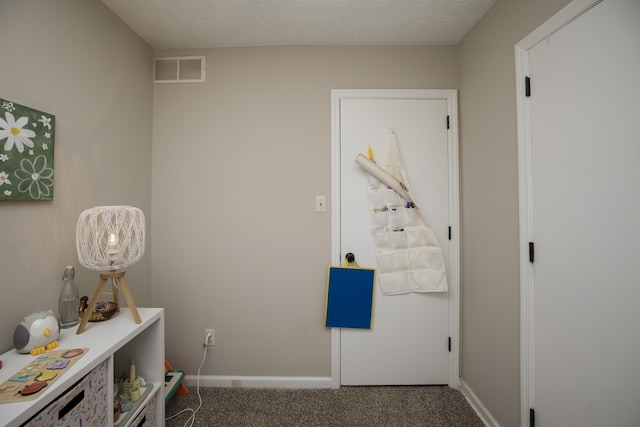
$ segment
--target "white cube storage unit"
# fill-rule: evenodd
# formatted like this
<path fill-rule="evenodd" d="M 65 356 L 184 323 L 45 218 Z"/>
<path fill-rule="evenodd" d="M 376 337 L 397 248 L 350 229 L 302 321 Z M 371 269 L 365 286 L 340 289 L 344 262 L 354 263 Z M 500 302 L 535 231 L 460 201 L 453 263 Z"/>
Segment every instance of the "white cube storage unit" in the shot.
<path fill-rule="evenodd" d="M 114 379 L 128 371 L 132 360 L 136 367 L 136 375 L 143 378 L 149 390 L 126 415 L 126 419 L 120 418 L 116 425 L 125 427 L 132 426 L 164 426 L 163 392 L 164 388 L 164 310 L 159 308 L 137 308 L 142 321 L 139 325 L 134 322 L 129 309 L 123 308 L 108 321 L 90 323 L 84 333 L 76 336 L 76 328 L 62 330 L 59 339 L 59 349 L 88 348 L 87 352 L 63 375 L 49 386 L 45 387 L 35 399 L 12 403 L 0 403 L 0 426 L 60 426 L 75 425 L 73 420 L 78 417 L 92 425 L 114 426 Z M 0 356 L 3 364 L 0 374 L 0 384 L 6 381 L 32 361 L 36 356 L 18 353 L 15 349 Z M 92 418 L 86 419 L 88 413 Z"/>

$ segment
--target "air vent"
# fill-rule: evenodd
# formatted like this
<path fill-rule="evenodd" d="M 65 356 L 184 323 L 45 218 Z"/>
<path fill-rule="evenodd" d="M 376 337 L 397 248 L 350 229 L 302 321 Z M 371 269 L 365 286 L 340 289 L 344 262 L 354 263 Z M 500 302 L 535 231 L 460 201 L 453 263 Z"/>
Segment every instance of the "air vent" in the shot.
<path fill-rule="evenodd" d="M 184 57 L 171 57 L 155 58 L 154 63 L 154 83 L 186 83 L 205 82 L 205 56 L 186 56 Z"/>

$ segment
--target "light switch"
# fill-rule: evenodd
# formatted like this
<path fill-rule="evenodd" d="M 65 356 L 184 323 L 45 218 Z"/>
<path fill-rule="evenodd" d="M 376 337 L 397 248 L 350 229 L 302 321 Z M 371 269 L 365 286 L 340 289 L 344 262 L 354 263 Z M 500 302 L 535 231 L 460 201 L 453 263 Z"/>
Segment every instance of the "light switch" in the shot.
<path fill-rule="evenodd" d="M 317 195 L 316 198 L 316 212 L 325 212 L 326 210 L 326 197 L 323 195 Z"/>

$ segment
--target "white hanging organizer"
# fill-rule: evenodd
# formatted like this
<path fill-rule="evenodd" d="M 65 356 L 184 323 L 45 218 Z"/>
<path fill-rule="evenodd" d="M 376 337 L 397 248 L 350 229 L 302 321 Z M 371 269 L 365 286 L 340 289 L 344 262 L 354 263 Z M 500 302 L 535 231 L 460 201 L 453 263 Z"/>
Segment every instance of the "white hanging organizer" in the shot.
<path fill-rule="evenodd" d="M 404 169 L 400 157 L 396 132 L 392 128 L 387 146 L 387 152 L 376 156 L 375 161 L 370 146 L 368 157 L 362 154 L 358 155 L 355 160 L 369 175 L 368 184 L 368 191 L 371 214 L 372 231 L 374 238 L 378 271 L 378 281 L 383 295 L 393 295 L 414 292 L 447 292 L 447 284 L 444 257 L 432 228 L 413 201 Z"/>

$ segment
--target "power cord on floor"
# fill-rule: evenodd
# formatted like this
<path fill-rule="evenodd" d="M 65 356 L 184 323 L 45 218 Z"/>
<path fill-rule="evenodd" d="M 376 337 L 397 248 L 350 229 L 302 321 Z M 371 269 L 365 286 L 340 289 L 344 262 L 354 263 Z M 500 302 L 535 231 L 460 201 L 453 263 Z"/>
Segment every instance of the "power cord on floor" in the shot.
<path fill-rule="evenodd" d="M 165 418 L 165 421 L 172 419 L 186 412 L 192 412 L 185 422 L 184 427 L 190 426 L 189 427 L 193 426 L 195 421 L 197 412 L 199 411 L 202 406 L 202 399 L 200 393 L 199 386 L 200 376 L 200 372 L 205 360 L 207 352 L 207 344 L 202 347 L 204 348 L 202 360 L 199 367 L 197 371 L 197 386 L 196 391 L 199 401 L 199 405 L 195 410 L 191 408 L 187 408 L 182 410 L 175 414 L 169 417 Z"/>

